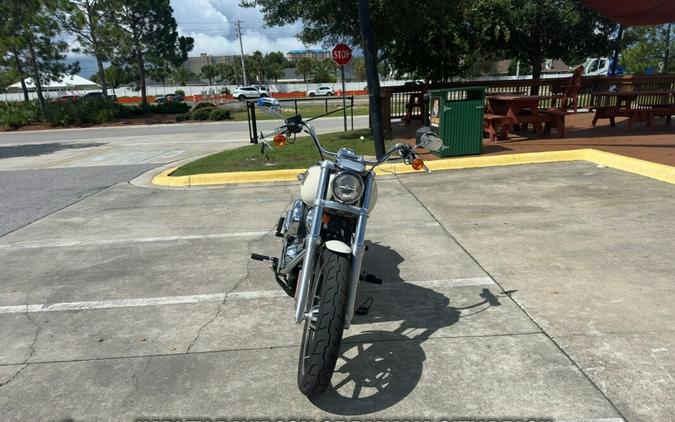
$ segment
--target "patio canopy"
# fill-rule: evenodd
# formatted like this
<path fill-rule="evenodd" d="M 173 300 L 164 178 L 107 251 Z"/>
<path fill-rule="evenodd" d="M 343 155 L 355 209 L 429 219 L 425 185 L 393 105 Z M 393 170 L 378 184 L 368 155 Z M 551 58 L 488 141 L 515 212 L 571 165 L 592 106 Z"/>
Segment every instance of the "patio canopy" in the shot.
<path fill-rule="evenodd" d="M 582 0 L 583 3 L 605 16 L 625 26 L 648 25 L 654 25 L 675 22 L 675 0 Z"/>
<path fill-rule="evenodd" d="M 91 90 L 100 89 L 100 85 L 93 82 L 78 75 L 64 75 L 58 80 L 49 82 L 43 85 L 43 90 L 48 91 L 56 91 Z M 21 86 L 20 81 L 7 87 L 7 92 L 21 92 Z M 26 78 L 24 81 L 29 91 L 35 90 L 35 86 L 31 78 Z"/>

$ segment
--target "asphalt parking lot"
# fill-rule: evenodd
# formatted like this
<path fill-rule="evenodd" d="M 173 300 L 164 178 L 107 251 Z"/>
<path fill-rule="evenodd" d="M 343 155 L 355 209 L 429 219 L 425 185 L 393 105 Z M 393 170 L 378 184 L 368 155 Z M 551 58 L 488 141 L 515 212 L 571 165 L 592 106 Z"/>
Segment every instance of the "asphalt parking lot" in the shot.
<path fill-rule="evenodd" d="M 279 240 L 272 235 L 276 220 L 296 194 L 296 185 L 239 186 L 204 189 L 158 189 L 118 183 L 0 238 L 0 323 L 4 336 L 0 353 L 0 405 L 3 420 L 133 420 L 152 417 L 181 418 L 255 417 L 260 418 L 330 418 L 336 415 L 375 415 L 382 418 L 534 418 L 561 421 L 670 421 L 675 413 L 675 186 L 583 162 L 450 171 L 381 178 L 377 208 L 371 213 L 366 269 L 384 280 L 382 285 L 364 285 L 361 296 L 375 299 L 370 311 L 347 330 L 332 392 L 310 403 L 295 386 L 301 327 L 292 322 L 293 303 L 279 291 L 265 265 L 247 260 L 250 253 L 277 254 Z"/>

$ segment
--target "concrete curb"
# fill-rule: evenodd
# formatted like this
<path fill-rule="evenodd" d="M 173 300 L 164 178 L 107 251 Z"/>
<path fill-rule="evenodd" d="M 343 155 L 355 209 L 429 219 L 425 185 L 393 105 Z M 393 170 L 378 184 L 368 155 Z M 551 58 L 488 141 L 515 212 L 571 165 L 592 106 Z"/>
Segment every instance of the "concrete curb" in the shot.
<path fill-rule="evenodd" d="M 515 165 L 571 161 L 589 161 L 596 164 L 640 175 L 675 185 L 675 167 L 593 149 L 577 149 L 573 150 L 551 151 L 487 156 L 463 157 L 430 161 L 426 162 L 427 166 L 433 171 Z M 306 169 L 271 170 L 267 171 L 245 172 L 211 173 L 182 176 L 169 176 L 177 167 L 173 166 L 161 172 L 153 177 L 152 184 L 161 186 L 180 187 L 249 183 L 277 182 L 295 181 L 298 173 L 303 173 Z M 375 174 L 402 174 L 417 172 L 410 167 L 402 163 L 380 165 L 377 169 Z"/>

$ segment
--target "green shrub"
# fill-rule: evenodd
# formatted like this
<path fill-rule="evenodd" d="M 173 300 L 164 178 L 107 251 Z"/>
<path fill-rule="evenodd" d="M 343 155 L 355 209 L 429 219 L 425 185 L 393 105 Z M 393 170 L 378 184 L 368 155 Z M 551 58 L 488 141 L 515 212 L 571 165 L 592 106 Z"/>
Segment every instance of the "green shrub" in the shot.
<path fill-rule="evenodd" d="M 186 113 L 184 114 L 180 114 L 176 115 L 176 122 L 182 122 L 190 119 L 190 113 Z"/>
<path fill-rule="evenodd" d="M 225 120 L 230 118 L 230 114 L 228 110 L 226 110 L 218 108 L 212 108 L 209 114 L 209 120 L 218 121 Z"/>
<path fill-rule="evenodd" d="M 47 103 L 45 107 L 43 118 L 44 121 L 55 125 L 66 126 L 77 124 L 102 123 L 112 121 L 118 114 L 121 106 L 101 98 L 93 98 L 89 99 L 81 99 L 75 102 L 57 103 Z"/>
<path fill-rule="evenodd" d="M 210 102 L 200 102 L 194 106 L 192 110 L 193 111 L 195 111 L 204 108 L 211 108 L 216 106 L 212 103 Z"/>
<path fill-rule="evenodd" d="M 0 126 L 1 126 L 7 129 L 18 129 L 19 127 L 27 125 L 37 120 L 39 109 L 34 101 L 27 103 L 0 103 Z"/>
<path fill-rule="evenodd" d="M 75 106 L 75 103 L 68 102 L 66 103 L 47 103 L 44 109 L 44 112 L 42 117 L 45 122 L 61 126 L 69 126 L 73 124 L 77 121 Z"/>
<path fill-rule="evenodd" d="M 96 123 L 110 122 L 114 120 L 115 118 L 115 110 L 111 108 L 108 108 L 104 109 L 99 109 L 96 115 Z"/>
<path fill-rule="evenodd" d="M 179 89 L 175 91 L 176 96 L 177 95 L 180 95 L 184 97 L 185 97 L 185 91 L 181 89 Z"/>
<path fill-rule="evenodd" d="M 207 108 L 203 108 L 196 110 L 194 110 L 191 114 L 192 121 L 193 120 L 201 120 L 199 121 L 207 120 L 209 119 L 210 113 L 212 108 L 208 107 Z"/>
<path fill-rule="evenodd" d="M 126 118 L 134 116 L 139 116 L 143 114 L 143 108 L 138 105 L 133 105 L 129 106 L 121 104 L 116 104 L 115 113 L 116 117 L 121 118 Z"/>
<path fill-rule="evenodd" d="M 170 102 L 154 104 L 150 105 L 150 109 L 153 113 L 160 114 L 182 114 L 187 112 L 190 110 L 190 106 L 183 102 L 178 102 L 172 101 Z"/>

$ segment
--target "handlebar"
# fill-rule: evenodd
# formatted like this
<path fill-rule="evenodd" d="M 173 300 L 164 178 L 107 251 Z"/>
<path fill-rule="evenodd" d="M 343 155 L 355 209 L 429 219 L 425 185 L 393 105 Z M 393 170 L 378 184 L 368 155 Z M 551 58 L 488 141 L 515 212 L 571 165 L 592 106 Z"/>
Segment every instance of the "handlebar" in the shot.
<path fill-rule="evenodd" d="M 278 110 L 274 110 L 274 114 L 284 119 L 285 124 L 276 128 L 267 134 L 261 134 L 260 138 L 266 147 L 271 148 L 265 139 L 267 137 L 273 137 L 279 134 L 286 135 L 294 135 L 303 132 L 308 133 L 318 150 L 322 160 L 324 160 L 325 156 L 336 157 L 337 153 L 329 151 L 322 147 L 315 129 L 313 125 L 302 120 L 301 115 L 296 115 L 287 119 L 282 117 Z M 415 152 L 417 146 L 413 146 L 403 143 L 398 143 L 390 148 L 383 156 L 376 160 L 368 160 L 363 158 L 364 164 L 371 166 L 371 170 L 390 159 L 393 153 L 399 152 L 402 157 L 405 164 L 410 165 L 418 158 Z M 426 172 L 430 172 L 426 165 L 425 166 L 422 161 L 422 165 Z"/>

